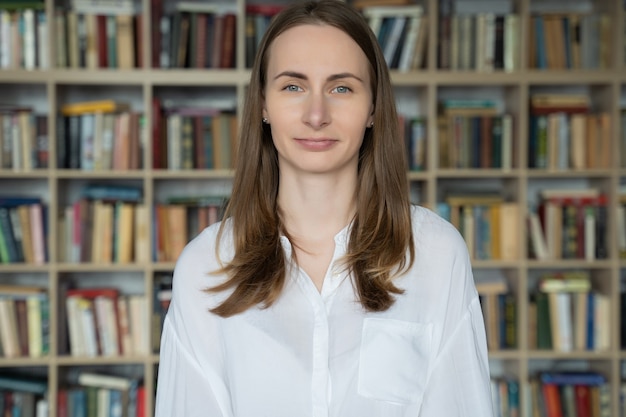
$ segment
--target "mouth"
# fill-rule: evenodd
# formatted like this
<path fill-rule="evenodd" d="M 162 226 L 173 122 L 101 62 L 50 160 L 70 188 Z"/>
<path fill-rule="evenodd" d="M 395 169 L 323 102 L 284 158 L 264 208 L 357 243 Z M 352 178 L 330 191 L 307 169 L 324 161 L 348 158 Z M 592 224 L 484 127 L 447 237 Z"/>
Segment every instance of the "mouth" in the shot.
<path fill-rule="evenodd" d="M 295 141 L 301 146 L 307 149 L 312 150 L 325 150 L 331 147 L 339 141 L 329 138 L 296 138 Z"/>

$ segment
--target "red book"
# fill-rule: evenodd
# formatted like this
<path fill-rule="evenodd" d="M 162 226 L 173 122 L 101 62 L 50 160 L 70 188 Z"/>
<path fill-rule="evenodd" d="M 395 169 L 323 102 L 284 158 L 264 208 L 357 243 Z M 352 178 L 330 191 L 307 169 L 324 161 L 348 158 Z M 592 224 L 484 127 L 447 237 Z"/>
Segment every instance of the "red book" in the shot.
<path fill-rule="evenodd" d="M 196 37 L 196 63 L 190 63 L 192 67 L 199 68 L 204 68 L 206 63 L 207 41 L 207 15 L 203 13 L 199 13 L 197 16 L 196 33 L 191 35 Z"/>
<path fill-rule="evenodd" d="M 544 398 L 544 401 L 547 413 L 547 417 L 563 417 L 559 388 L 556 384 L 545 384 L 545 382 L 542 386 L 542 390 Z"/>
<path fill-rule="evenodd" d="M 153 97 L 152 102 L 152 169 L 160 169 L 164 167 L 161 164 L 161 124 L 162 126 L 161 119 L 162 114 L 160 106 L 160 99 L 156 97 Z"/>
<path fill-rule="evenodd" d="M 98 68 L 108 68 L 108 54 L 107 43 L 106 26 L 107 16 L 103 15 L 97 15 L 96 18 L 97 43 L 98 59 Z"/>
<path fill-rule="evenodd" d="M 235 58 L 236 15 L 231 13 L 223 16 L 223 37 L 221 54 L 218 68 L 234 68 Z"/>
<path fill-rule="evenodd" d="M 591 406 L 590 387 L 586 385 L 575 385 L 575 398 L 577 413 L 577 417 L 592 417 Z"/>
<path fill-rule="evenodd" d="M 137 389 L 137 393 L 136 404 L 137 404 L 136 411 L 137 412 L 136 417 L 147 417 L 146 411 L 145 400 L 145 387 L 140 385 Z"/>
<path fill-rule="evenodd" d="M 88 299 L 93 299 L 99 296 L 109 297 L 110 298 L 117 299 L 119 293 L 117 289 L 113 288 L 104 288 L 80 288 L 68 289 L 66 295 L 67 297 L 74 296 L 79 296 Z"/>
<path fill-rule="evenodd" d="M 58 393 L 57 398 L 57 417 L 69 417 L 68 415 L 67 396 L 67 392 L 65 389 L 61 389 Z"/>
<path fill-rule="evenodd" d="M 273 16 L 283 10 L 287 6 L 279 4 L 246 4 L 246 13 L 252 15 L 256 15 Z"/>

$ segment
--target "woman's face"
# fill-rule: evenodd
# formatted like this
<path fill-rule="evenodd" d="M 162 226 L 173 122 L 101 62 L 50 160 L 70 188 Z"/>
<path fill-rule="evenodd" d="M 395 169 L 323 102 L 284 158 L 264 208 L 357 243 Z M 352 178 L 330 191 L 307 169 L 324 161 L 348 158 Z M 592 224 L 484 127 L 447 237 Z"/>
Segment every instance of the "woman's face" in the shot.
<path fill-rule="evenodd" d="M 263 115 L 270 124 L 274 144 L 277 150 L 281 172 L 322 174 L 327 173 L 356 172 L 358 165 L 358 156 L 365 130 L 372 122 L 373 104 L 367 58 L 355 41 L 341 30 L 327 25 L 302 25 L 288 29 L 276 38 L 270 47 Z"/>

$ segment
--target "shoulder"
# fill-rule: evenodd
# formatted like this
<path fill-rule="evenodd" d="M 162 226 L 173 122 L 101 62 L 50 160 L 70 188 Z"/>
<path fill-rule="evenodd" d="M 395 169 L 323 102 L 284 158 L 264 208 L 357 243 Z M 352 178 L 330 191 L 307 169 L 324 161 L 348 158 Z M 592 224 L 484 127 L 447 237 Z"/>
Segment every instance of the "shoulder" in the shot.
<path fill-rule="evenodd" d="M 215 286 L 223 280 L 224 276 L 214 273 L 219 270 L 224 262 L 228 262 L 232 257 L 233 248 L 232 241 L 232 231 L 230 222 L 226 222 L 221 236 L 219 232 L 222 223 L 213 224 L 205 229 L 187 244 L 178 258 L 174 271 L 173 288 L 173 297 L 186 299 L 194 299 L 201 294 L 206 294 L 206 289 Z"/>
<path fill-rule="evenodd" d="M 225 221 L 224 225 L 224 229 L 220 237 L 219 232 L 222 222 L 215 223 L 207 227 L 187 244 L 177 260 L 177 268 L 186 266 L 190 264 L 199 266 L 204 265 L 211 268 L 215 264 L 219 264 L 220 260 L 225 261 L 221 258 L 228 258 L 232 251 L 232 230 L 230 221 Z M 218 246 L 218 238 L 221 240 Z M 217 252 L 216 252 L 219 248 L 219 257 Z"/>
<path fill-rule="evenodd" d="M 457 229 L 450 223 L 428 208 L 414 205 L 411 209 L 411 216 L 415 247 L 417 252 L 435 252 L 441 257 L 447 254 L 463 255 L 468 251 L 465 242 Z"/>

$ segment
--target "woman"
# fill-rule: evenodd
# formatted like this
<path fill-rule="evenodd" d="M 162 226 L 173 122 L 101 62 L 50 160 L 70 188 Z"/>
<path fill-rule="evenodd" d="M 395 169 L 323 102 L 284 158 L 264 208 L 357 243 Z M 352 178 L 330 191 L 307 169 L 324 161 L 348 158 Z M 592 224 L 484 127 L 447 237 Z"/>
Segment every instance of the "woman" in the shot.
<path fill-rule="evenodd" d="M 207 228 L 187 246 L 176 265 L 172 300 L 163 331 L 156 406 L 156 416 L 291 417 L 319 416 L 364 417 L 417 416 L 426 417 L 491 416 L 488 363 L 483 321 L 465 244 L 454 228 L 428 210 L 409 205 L 403 140 L 399 134 L 392 88 L 382 52 L 363 18 L 345 3 L 325 0 L 294 5 L 275 17 L 258 49 L 244 110 L 233 190 L 224 223 Z"/>

